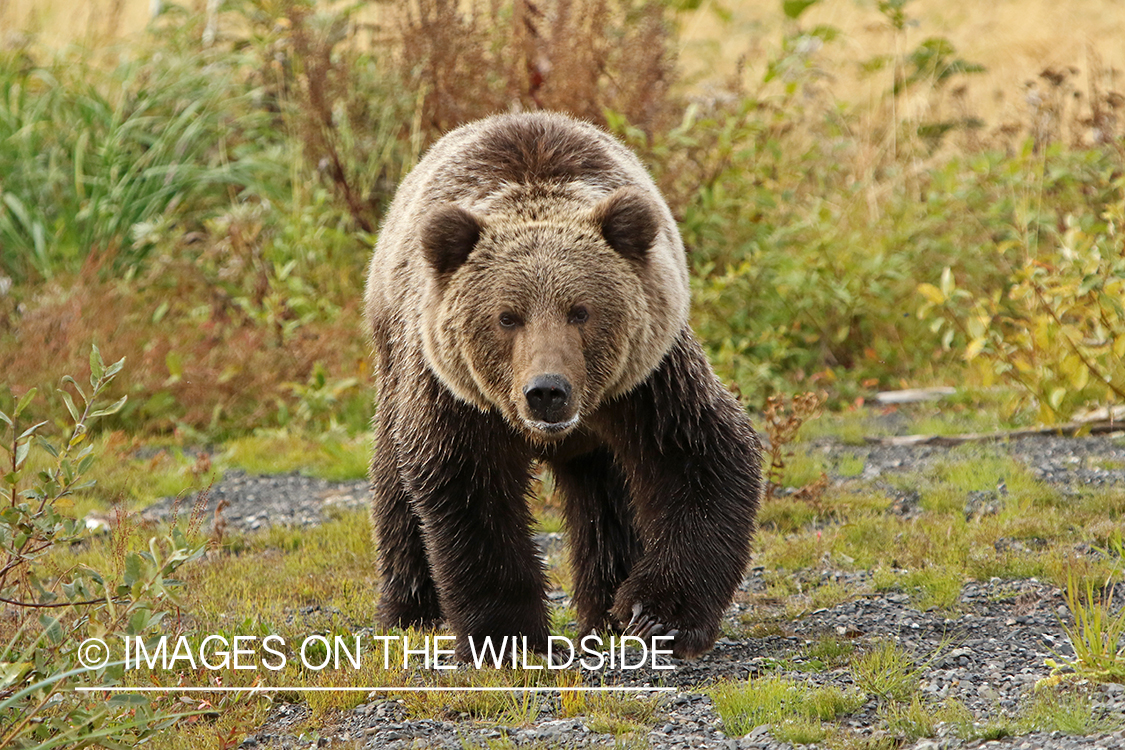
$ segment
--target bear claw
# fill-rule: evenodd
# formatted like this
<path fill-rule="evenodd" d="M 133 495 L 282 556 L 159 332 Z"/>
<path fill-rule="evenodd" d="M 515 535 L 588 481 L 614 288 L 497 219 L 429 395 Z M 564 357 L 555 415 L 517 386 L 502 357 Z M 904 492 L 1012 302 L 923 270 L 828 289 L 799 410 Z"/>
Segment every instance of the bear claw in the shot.
<path fill-rule="evenodd" d="M 632 617 L 628 624 L 625 626 L 625 630 L 628 634 L 637 621 L 643 610 L 643 605 L 639 601 L 632 606 Z"/>
<path fill-rule="evenodd" d="M 673 636 L 678 633 L 677 628 L 666 632 L 666 626 L 654 617 L 644 613 L 642 603 L 633 604 L 631 619 L 624 629 L 624 634 L 647 639 L 654 636 L 667 635 Z"/>

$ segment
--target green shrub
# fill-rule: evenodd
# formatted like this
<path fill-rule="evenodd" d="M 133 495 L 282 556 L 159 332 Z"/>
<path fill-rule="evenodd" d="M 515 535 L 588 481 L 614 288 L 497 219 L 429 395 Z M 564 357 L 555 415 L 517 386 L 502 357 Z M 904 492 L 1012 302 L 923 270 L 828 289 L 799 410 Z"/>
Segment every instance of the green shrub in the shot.
<path fill-rule="evenodd" d="M 141 262 L 153 246 L 148 237 L 151 224 L 170 220 L 173 211 L 182 231 L 247 187 L 252 194 L 265 195 L 270 177 L 277 175 L 276 160 L 269 158 L 269 140 L 263 140 L 263 112 L 254 105 L 254 88 L 245 81 L 244 59 L 236 55 L 175 48 L 173 41 L 159 52 L 125 57 L 106 71 L 89 53 L 68 49 L 41 65 L 27 55 L 0 55 L 0 173 L 6 175 L 0 205 L 0 265 L 18 281 L 36 276 L 48 278 L 62 271 L 76 271 L 91 254 L 108 255 L 119 270 Z M 254 154 L 244 148 L 250 138 L 257 139 Z"/>
<path fill-rule="evenodd" d="M 917 289 L 925 300 L 919 312 L 942 337 L 942 345 L 974 365 L 985 383 L 997 378 L 1021 388 L 1043 422 L 1054 423 L 1089 402 L 1118 401 L 1125 397 L 1125 242 L 1121 237 L 1125 216 L 1125 177 L 1122 173 L 1122 152 L 1109 148 L 1067 153 L 1054 145 L 1040 157 L 1028 151 L 1009 164 L 1008 177 L 1021 183 L 1008 185 L 1008 199 L 1001 210 L 1010 225 L 997 233 L 995 244 L 980 248 L 987 274 L 946 265 L 938 283 L 922 283 Z"/>
<path fill-rule="evenodd" d="M 18 748 L 130 746 L 160 731 L 180 715 L 154 706 L 142 696 L 119 693 L 104 701 L 96 693 L 91 697 L 72 688 L 114 685 L 123 678 L 124 664 L 109 657 L 121 636 L 149 636 L 160 627 L 170 607 L 175 606 L 173 573 L 184 564 L 201 556 L 206 546 L 190 543 L 179 529 L 166 538 L 153 538 L 145 551 L 128 552 L 120 539 L 120 570 L 98 570 L 80 565 L 58 574 L 44 560 L 54 547 L 90 542 L 83 520 L 65 514 L 65 498 L 89 484 L 83 477 L 95 459 L 88 439 L 90 423 L 121 408 L 124 399 L 102 409 L 96 399 L 123 368 L 123 360 L 106 367 L 96 346 L 92 351 L 89 395 L 70 377 L 63 384 L 79 396 L 77 403 L 68 390 L 64 398 L 74 422 L 65 439 L 58 443 L 39 436 L 46 421 L 25 427 L 21 420 L 37 391 L 29 389 L 10 412 L 0 412 L 1 436 L 8 470 L 0 481 L 0 598 L 9 613 L 0 631 L 0 746 Z M 49 455 L 48 468 L 28 479 L 28 462 L 33 446 Z M 104 653 L 83 652 L 81 646 L 89 638 L 100 638 Z"/>

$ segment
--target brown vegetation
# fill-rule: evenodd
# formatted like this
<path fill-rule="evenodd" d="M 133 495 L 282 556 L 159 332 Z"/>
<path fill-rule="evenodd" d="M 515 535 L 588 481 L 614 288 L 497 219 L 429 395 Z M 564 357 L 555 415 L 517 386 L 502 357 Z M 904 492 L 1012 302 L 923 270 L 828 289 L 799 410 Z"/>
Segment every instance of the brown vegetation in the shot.
<path fill-rule="evenodd" d="M 669 32 L 671 20 L 667 4 L 653 0 L 525 0 L 460 3 L 455 0 L 422 0 L 405 4 L 395 19 L 395 46 L 411 89 L 422 95 L 422 118 L 429 132 L 440 134 L 458 125 L 491 114 L 513 110 L 556 110 L 605 125 L 607 107 L 650 133 L 668 124 L 676 109 L 676 101 L 669 96 L 674 77 L 675 54 Z"/>

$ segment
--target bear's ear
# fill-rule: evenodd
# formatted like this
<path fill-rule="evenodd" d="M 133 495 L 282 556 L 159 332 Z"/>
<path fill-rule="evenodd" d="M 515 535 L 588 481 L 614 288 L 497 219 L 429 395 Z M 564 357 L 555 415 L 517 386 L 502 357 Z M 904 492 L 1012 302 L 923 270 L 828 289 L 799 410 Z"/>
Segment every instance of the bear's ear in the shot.
<path fill-rule="evenodd" d="M 435 209 L 424 221 L 420 234 L 421 244 L 427 260 L 439 276 L 447 275 L 457 270 L 467 259 L 479 239 L 482 228 L 481 220 L 470 212 L 458 206 L 450 204 Z"/>
<path fill-rule="evenodd" d="M 644 261 L 655 240 L 659 227 L 659 217 L 651 199 L 634 188 L 626 187 L 617 190 L 600 203 L 594 210 L 594 217 L 606 242 L 627 260 Z"/>

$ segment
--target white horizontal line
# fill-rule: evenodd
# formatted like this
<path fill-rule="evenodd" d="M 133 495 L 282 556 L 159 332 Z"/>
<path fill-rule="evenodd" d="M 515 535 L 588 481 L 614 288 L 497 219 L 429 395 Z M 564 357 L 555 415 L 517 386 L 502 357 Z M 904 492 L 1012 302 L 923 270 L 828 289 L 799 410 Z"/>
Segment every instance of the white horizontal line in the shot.
<path fill-rule="evenodd" d="M 75 692 L 261 692 L 456 692 L 673 692 L 677 689 L 673 687 L 464 687 L 420 687 L 416 686 L 340 687 L 311 686 L 307 687 L 293 686 L 271 687 L 226 687 L 184 686 L 155 687 L 151 686 L 135 687 L 107 686 L 105 687 L 76 687 Z"/>

